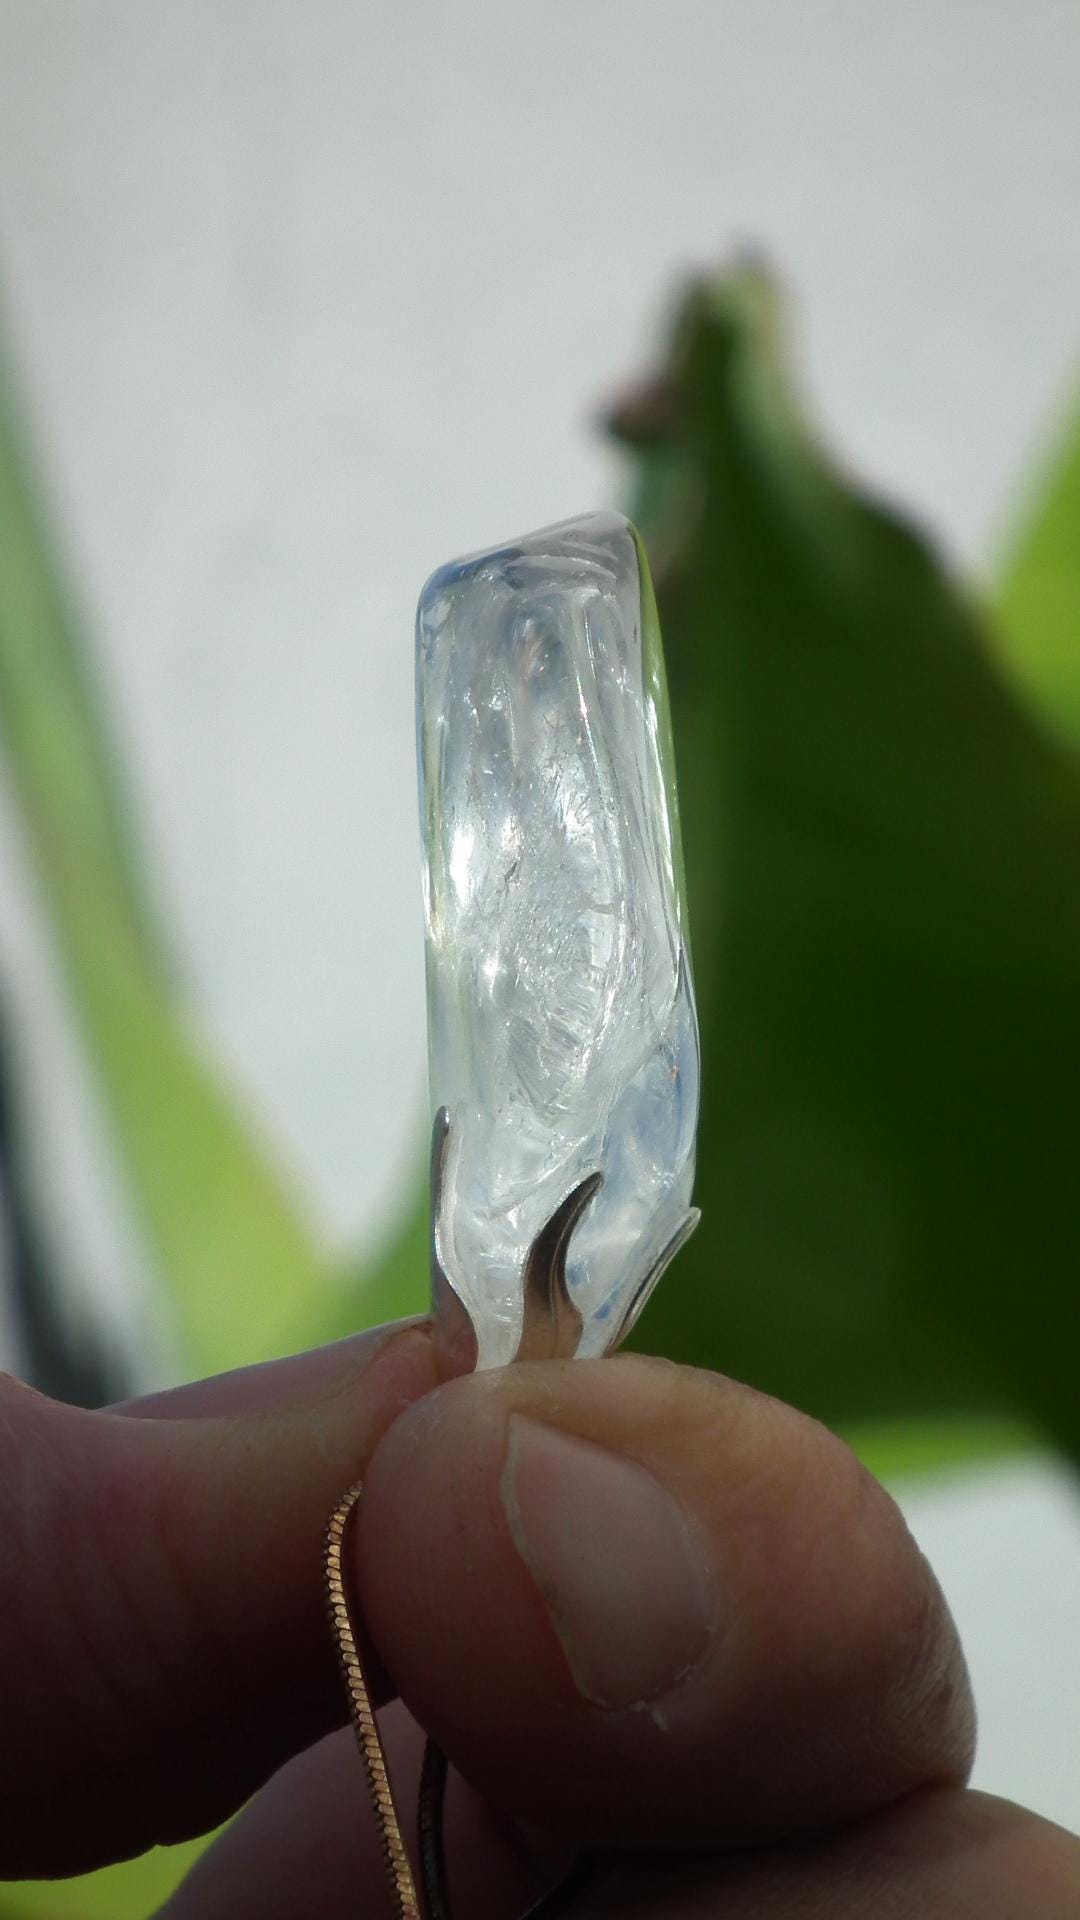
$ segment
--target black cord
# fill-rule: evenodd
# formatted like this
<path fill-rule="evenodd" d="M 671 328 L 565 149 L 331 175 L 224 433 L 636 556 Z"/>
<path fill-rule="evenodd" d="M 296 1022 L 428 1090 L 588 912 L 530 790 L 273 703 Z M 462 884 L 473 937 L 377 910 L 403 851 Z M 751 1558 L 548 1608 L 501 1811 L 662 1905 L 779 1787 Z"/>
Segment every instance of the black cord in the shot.
<path fill-rule="evenodd" d="M 452 1920 L 446 1863 L 444 1818 L 448 1763 L 440 1748 L 429 1738 L 425 1746 L 418 1796 L 418 1836 L 426 1920 Z M 596 1870 L 595 1861 L 582 1854 L 561 1881 L 547 1890 L 520 1916 L 520 1920 L 556 1920 L 570 1912 L 593 1878 Z"/>

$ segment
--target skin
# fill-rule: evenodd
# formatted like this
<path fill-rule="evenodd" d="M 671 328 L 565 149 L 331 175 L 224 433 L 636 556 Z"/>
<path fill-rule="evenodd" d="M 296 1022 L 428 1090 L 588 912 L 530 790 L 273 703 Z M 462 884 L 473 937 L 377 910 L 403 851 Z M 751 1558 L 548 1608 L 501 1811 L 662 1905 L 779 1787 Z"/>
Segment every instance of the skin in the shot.
<path fill-rule="evenodd" d="M 1080 1910 L 1080 1840 L 1016 1807 L 967 1790 L 975 1723 L 962 1651 L 937 1585 L 894 1504 L 832 1435 L 800 1414 L 722 1377 L 639 1358 L 519 1367 L 440 1383 L 427 1328 L 418 1322 L 97 1414 L 60 1407 L 10 1379 L 0 1382 L 0 1696 L 0 1878 L 71 1874 L 206 1830 L 244 1808 L 164 1910 L 170 1920 L 260 1920 L 391 1912 L 341 1698 L 322 1608 L 319 1566 L 325 1515 L 353 1478 L 366 1481 L 348 1569 L 379 1689 L 400 1797 L 411 1795 L 426 1725 L 454 1759 L 447 1837 L 457 1909 L 475 1920 L 512 1920 L 582 1847 L 599 1865 L 576 1909 L 584 1920 L 939 1920 L 1072 1920 Z"/>

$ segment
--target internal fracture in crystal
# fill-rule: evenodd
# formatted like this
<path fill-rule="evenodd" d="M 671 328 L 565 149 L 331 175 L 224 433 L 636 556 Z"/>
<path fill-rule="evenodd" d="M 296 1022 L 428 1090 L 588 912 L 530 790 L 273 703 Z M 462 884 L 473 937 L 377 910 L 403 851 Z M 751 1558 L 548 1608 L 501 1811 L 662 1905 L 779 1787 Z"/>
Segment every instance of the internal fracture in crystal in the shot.
<path fill-rule="evenodd" d="M 432 1106 L 449 1120 L 436 1232 L 440 1264 L 476 1329 L 480 1366 L 513 1359 L 522 1322 L 522 1274 L 535 1238 L 578 1182 L 599 1171 L 603 1182 L 573 1232 L 565 1268 L 570 1294 L 583 1319 L 580 1353 L 601 1354 L 617 1339 L 647 1280 L 690 1216 L 699 1080 L 698 1041 L 682 891 L 676 796 L 662 655 L 650 583 L 635 531 L 621 516 L 595 513 L 451 564 L 433 575 L 421 597 L 417 630 L 417 694 Z"/>

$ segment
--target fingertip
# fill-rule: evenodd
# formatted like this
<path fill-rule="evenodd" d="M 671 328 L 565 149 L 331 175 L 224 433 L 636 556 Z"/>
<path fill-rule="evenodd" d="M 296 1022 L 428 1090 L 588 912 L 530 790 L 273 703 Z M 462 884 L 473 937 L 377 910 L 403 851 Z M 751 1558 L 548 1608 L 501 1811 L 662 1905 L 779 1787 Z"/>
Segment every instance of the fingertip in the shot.
<path fill-rule="evenodd" d="M 120 1402 L 104 1410 L 111 1414 L 144 1419 L 201 1419 L 288 1411 L 337 1393 L 348 1393 L 376 1365 L 390 1361 L 401 1373 L 404 1406 L 438 1383 L 431 1322 L 427 1317 L 414 1317 L 363 1330 L 332 1343 L 281 1358 L 264 1361 Z"/>
<path fill-rule="evenodd" d="M 445 1384 L 403 1416 L 376 1452 L 364 1491 L 358 1537 L 358 1581 L 372 1640 L 406 1702 L 469 1776 L 510 1811 L 599 1845 L 699 1844 L 720 1834 L 739 1844 L 811 1831 L 936 1779 L 962 1777 L 970 1754 L 970 1695 L 958 1642 L 940 1595 L 895 1506 L 835 1437 L 791 1409 L 717 1376 L 631 1355 L 617 1360 L 522 1365 Z"/>

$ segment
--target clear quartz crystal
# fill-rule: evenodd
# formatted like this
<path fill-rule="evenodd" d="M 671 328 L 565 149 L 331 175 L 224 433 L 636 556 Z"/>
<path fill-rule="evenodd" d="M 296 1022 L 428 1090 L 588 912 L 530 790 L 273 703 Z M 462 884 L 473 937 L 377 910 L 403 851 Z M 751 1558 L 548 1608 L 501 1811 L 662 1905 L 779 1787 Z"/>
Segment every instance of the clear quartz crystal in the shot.
<path fill-rule="evenodd" d="M 581 1354 L 602 1354 L 690 1208 L 698 1104 L 699 1052 L 683 897 L 675 783 L 662 653 L 647 566 L 634 530 L 622 516 L 600 512 L 442 567 L 423 589 L 417 622 L 417 698 L 432 1104 L 450 1116 L 437 1234 L 441 1265 L 476 1327 L 481 1367 L 513 1359 L 522 1319 L 522 1274 L 530 1246 L 562 1200 L 595 1169 L 604 1181 L 573 1233 L 565 1269 L 571 1295 L 583 1318 Z"/>

